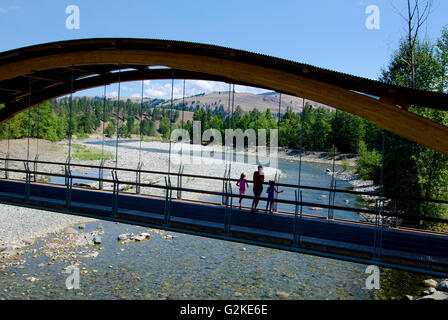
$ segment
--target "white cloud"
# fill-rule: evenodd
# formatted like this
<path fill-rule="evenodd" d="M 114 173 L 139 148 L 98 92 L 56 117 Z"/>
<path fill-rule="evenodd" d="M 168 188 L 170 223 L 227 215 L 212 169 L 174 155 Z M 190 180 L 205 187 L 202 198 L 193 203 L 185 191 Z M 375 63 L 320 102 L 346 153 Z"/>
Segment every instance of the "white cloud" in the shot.
<path fill-rule="evenodd" d="M 118 91 L 110 91 L 112 92 L 107 92 L 106 96 L 109 98 L 117 98 L 118 96 Z"/>
<path fill-rule="evenodd" d="M 185 95 L 186 97 L 203 93 L 207 94 L 212 92 L 223 91 L 228 91 L 230 86 L 226 83 L 213 81 L 199 80 L 186 80 L 185 85 Z M 145 97 L 168 99 L 171 99 L 171 80 L 158 81 L 144 80 L 144 91 Z M 173 97 L 175 99 L 182 98 L 183 92 L 183 80 L 174 80 Z M 265 90 L 246 86 L 235 85 L 235 92 L 247 92 L 257 94 L 269 91 Z M 131 96 L 139 96 L 141 95 L 134 94 Z"/>

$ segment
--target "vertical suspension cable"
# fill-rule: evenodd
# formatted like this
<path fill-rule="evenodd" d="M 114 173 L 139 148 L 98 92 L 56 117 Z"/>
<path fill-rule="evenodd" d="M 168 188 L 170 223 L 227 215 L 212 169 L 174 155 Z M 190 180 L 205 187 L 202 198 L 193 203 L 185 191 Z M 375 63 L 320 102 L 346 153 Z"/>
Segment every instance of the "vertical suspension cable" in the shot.
<path fill-rule="evenodd" d="M 183 134 L 184 124 L 184 120 L 185 102 L 185 78 L 183 81 L 183 89 L 182 106 L 182 118 L 181 122 L 182 136 Z M 184 142 L 182 139 L 181 150 L 181 165 L 182 167 L 183 155 L 183 146 Z"/>
<path fill-rule="evenodd" d="M 385 143 L 385 132 L 383 129 L 382 140 L 382 158 L 381 163 L 380 180 L 380 188 L 379 193 L 381 199 L 383 192 L 383 177 L 384 171 L 383 173 L 384 167 L 384 161 Z"/>
<path fill-rule="evenodd" d="M 144 94 L 144 80 L 142 80 L 141 96 L 140 115 L 140 136 L 139 149 L 139 153 L 138 164 L 140 167 L 141 159 L 141 154 L 143 135 L 142 131 L 143 113 Z"/>
<path fill-rule="evenodd" d="M 67 163 L 70 164 L 71 158 L 71 149 L 72 129 L 72 104 L 73 96 L 72 98 L 73 92 L 73 88 L 74 70 L 72 66 L 71 73 L 70 92 L 69 109 L 70 107 L 69 114 L 69 146 Z"/>
<path fill-rule="evenodd" d="M 40 120 L 40 105 L 38 105 L 37 108 L 37 126 L 36 143 L 36 157 L 38 157 L 39 151 L 39 138 Z"/>
<path fill-rule="evenodd" d="M 228 116 L 228 129 L 231 129 L 231 120 L 232 122 L 231 115 L 231 83 L 229 82 L 228 101 L 228 112 L 227 110 Z M 226 169 L 229 161 L 230 163 L 230 144 L 227 146 L 226 144 L 225 157 L 225 161 Z M 233 144 L 233 137 L 232 139 L 232 146 Z"/>
<path fill-rule="evenodd" d="M 279 100 L 278 117 L 277 121 L 278 135 L 278 141 L 280 137 L 280 124 L 281 108 L 281 98 L 282 96 L 280 92 L 279 95 Z M 276 168 L 276 171 L 278 171 L 278 168 Z M 278 146 L 277 144 L 277 148 L 278 150 Z M 277 205 L 277 204 L 278 203 L 274 204 Z"/>
<path fill-rule="evenodd" d="M 117 170 L 118 166 L 118 154 L 119 134 L 119 122 L 120 104 L 121 76 L 121 66 L 119 67 L 118 76 L 118 92 L 117 99 L 118 97 L 117 108 L 117 112 L 116 116 L 117 120 L 116 129 L 116 152 L 115 167 Z"/>
<path fill-rule="evenodd" d="M 103 105 L 103 116 L 102 133 L 102 154 L 101 159 L 103 163 L 104 160 L 104 149 L 105 135 L 105 131 L 106 113 L 106 88 L 107 86 L 105 84 L 104 88 Z"/>
<path fill-rule="evenodd" d="M 10 150 L 10 129 L 11 131 L 10 126 L 11 120 L 12 119 L 8 120 L 8 134 L 7 138 L 8 136 L 7 145 L 7 153 L 9 156 Z"/>
<path fill-rule="evenodd" d="M 30 137 L 30 129 L 31 125 L 30 120 L 31 102 L 31 97 L 32 91 L 31 77 L 29 77 L 29 85 L 28 104 L 28 130 L 27 149 L 27 162 L 29 161 Z"/>
<path fill-rule="evenodd" d="M 379 201 L 377 201 L 378 213 L 376 217 L 376 221 L 377 233 L 374 240 L 376 240 L 374 245 L 375 255 L 376 258 L 379 259 L 381 258 L 382 231 L 382 213 L 384 209 L 383 192 L 383 171 L 384 163 L 385 141 L 385 133 L 383 129 L 382 142 L 382 155 L 380 175 Z"/>
<path fill-rule="evenodd" d="M 335 176 L 334 178 L 335 164 L 336 149 L 335 142 L 335 135 L 333 131 L 333 150 L 332 169 L 332 176 L 330 185 L 329 202 L 329 206 L 333 204 L 334 206 L 334 199 L 333 199 L 335 195 L 333 189 L 334 191 L 335 185 Z M 328 210 L 328 215 L 327 217 L 332 219 L 334 215 L 334 209 L 329 207 Z M 336 109 L 336 113 L 335 117 L 337 118 L 338 113 L 338 109 Z"/>
<path fill-rule="evenodd" d="M 231 119 L 232 135 L 234 132 L 234 110 L 235 92 L 235 85 L 236 84 L 232 83 L 232 110 Z M 233 161 L 234 153 L 233 139 L 232 137 L 232 141 L 231 156 L 230 163 L 234 162 Z M 229 175 L 229 180 L 230 178 L 230 173 Z"/>
<path fill-rule="evenodd" d="M 170 175 L 171 161 L 171 142 L 172 124 L 172 113 L 173 103 L 174 85 L 174 72 L 172 69 L 172 73 L 171 90 L 171 96 L 170 115 L 170 127 L 169 146 L 169 157 L 168 168 L 168 172 Z"/>
<path fill-rule="evenodd" d="M 280 92 L 279 95 L 279 106 L 278 113 L 277 126 L 279 130 L 280 127 L 280 123 L 281 107 L 281 98 L 282 96 Z"/>
<path fill-rule="evenodd" d="M 298 191 L 297 189 L 298 194 L 300 194 L 301 182 L 301 178 L 302 162 L 303 142 L 303 134 L 304 120 L 305 100 L 303 97 L 302 107 L 301 122 L 300 142 L 299 157 L 299 165 L 298 184 Z"/>

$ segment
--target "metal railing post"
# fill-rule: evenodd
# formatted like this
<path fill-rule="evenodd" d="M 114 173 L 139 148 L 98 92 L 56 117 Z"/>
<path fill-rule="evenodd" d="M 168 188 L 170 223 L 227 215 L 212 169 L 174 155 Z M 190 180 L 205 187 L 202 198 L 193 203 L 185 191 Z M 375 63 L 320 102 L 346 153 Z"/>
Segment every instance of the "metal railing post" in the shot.
<path fill-rule="evenodd" d="M 64 168 L 65 173 L 66 173 L 67 166 L 71 166 L 70 165 L 69 157 L 67 157 L 67 159 L 65 163 Z M 67 174 L 65 174 L 65 185 L 67 188 L 69 185 L 69 180 L 67 176 Z"/>
<path fill-rule="evenodd" d="M 136 176 L 136 194 L 140 194 L 141 190 L 141 185 L 140 187 L 141 179 L 141 169 L 143 165 L 143 163 L 141 162 L 139 162 L 137 167 Z"/>
<path fill-rule="evenodd" d="M 275 212 L 279 211 L 277 210 L 278 208 L 278 201 L 277 203 L 278 197 L 278 193 L 276 192 L 274 192 L 275 196 L 275 200 L 273 206 L 273 211 Z M 280 180 L 280 174 L 277 174 L 276 172 L 275 177 L 275 186 L 277 186 Z"/>
<path fill-rule="evenodd" d="M 119 182 L 117 172 L 116 170 L 112 170 L 113 186 L 113 200 L 112 213 L 114 218 L 117 218 L 118 212 L 118 204 L 119 186 Z"/>
<path fill-rule="evenodd" d="M 167 177 L 165 177 L 166 193 L 165 201 L 164 215 L 164 224 L 167 225 L 168 225 L 170 221 L 171 203 L 172 194 L 171 185 L 171 181 L 169 175 L 167 179 Z"/>
<path fill-rule="evenodd" d="M 66 164 L 64 168 L 66 185 L 66 205 L 65 203 L 66 208 L 70 209 L 71 208 L 72 194 L 73 179 L 72 176 L 70 165 L 71 164 L 67 163 Z"/>
<path fill-rule="evenodd" d="M 335 192 L 334 192 L 336 180 L 333 177 L 330 185 L 329 198 L 328 207 L 329 205 L 327 219 L 332 220 L 334 217 L 334 208 L 331 207 L 335 205 L 334 204 Z"/>
<path fill-rule="evenodd" d="M 99 171 L 99 175 L 98 173 L 99 179 L 99 190 L 103 190 L 104 185 L 103 181 L 104 177 L 104 159 L 102 159 L 100 164 Z"/>
<path fill-rule="evenodd" d="M 381 209 L 379 203 L 383 200 L 381 199 L 377 199 L 376 202 L 375 207 L 375 211 L 377 211 L 377 213 L 375 217 L 375 225 L 374 238 L 373 255 L 373 259 L 376 260 L 381 260 L 382 236 L 383 219 Z"/>
<path fill-rule="evenodd" d="M 26 178 L 25 176 L 26 181 L 25 188 L 25 202 L 28 202 L 30 197 L 30 192 L 31 174 L 29 168 L 29 164 L 28 162 L 24 162 L 24 166 L 26 173 Z"/>
<path fill-rule="evenodd" d="M 225 167 L 222 183 L 222 198 L 221 203 L 224 204 L 225 204 L 225 194 L 224 196 L 225 190 L 225 185 L 226 181 L 225 181 L 227 174 L 227 165 L 226 163 Z"/>
<path fill-rule="evenodd" d="M 9 157 L 10 157 L 9 153 L 7 153 L 5 159 L 5 179 L 8 179 L 9 177 Z"/>
<path fill-rule="evenodd" d="M 182 164 L 179 168 L 177 179 L 177 185 L 179 189 L 177 191 L 177 199 L 182 199 L 182 189 L 181 191 L 182 186 L 182 182 L 184 166 Z"/>
<path fill-rule="evenodd" d="M 293 245 L 295 245 L 295 247 L 298 243 L 298 220 L 297 222 L 298 216 L 298 197 L 297 190 L 295 190 L 295 199 L 296 205 L 295 203 L 294 221 L 294 229 L 293 241 Z"/>
<path fill-rule="evenodd" d="M 300 247 L 301 229 L 302 225 L 303 207 L 302 203 L 303 203 L 302 195 L 302 191 L 300 191 L 300 195 L 298 195 L 297 189 L 295 192 L 295 200 L 296 204 L 295 204 L 294 225 L 294 232 L 293 245 Z M 299 211 L 299 202 L 300 204 L 300 214 Z"/>
<path fill-rule="evenodd" d="M 37 182 L 37 176 L 36 172 L 38 172 L 38 160 L 39 156 L 37 153 L 34 159 L 34 167 L 33 165 L 34 172 L 33 176 L 34 180 L 34 182 Z"/>
<path fill-rule="evenodd" d="M 231 218 L 233 207 L 233 195 L 230 181 L 227 181 L 226 184 L 225 191 L 226 189 L 225 196 L 225 210 L 224 229 L 224 233 L 225 235 L 229 235 L 231 230 Z"/>

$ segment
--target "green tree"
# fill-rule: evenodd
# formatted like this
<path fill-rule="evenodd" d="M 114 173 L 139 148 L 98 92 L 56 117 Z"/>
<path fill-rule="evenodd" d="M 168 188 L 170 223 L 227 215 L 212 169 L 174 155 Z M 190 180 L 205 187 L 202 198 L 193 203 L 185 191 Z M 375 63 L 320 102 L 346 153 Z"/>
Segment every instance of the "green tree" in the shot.
<path fill-rule="evenodd" d="M 385 144 L 384 179 L 384 189 L 388 196 L 398 192 L 402 195 L 443 199 L 448 199 L 448 193 L 446 181 L 448 181 L 448 157 L 422 146 L 395 135 L 387 133 Z M 415 46 L 415 87 L 419 89 L 432 90 L 437 89 L 441 91 L 446 89 L 446 85 L 441 83 L 443 68 L 440 59 L 443 53 L 436 55 L 434 45 L 428 41 L 422 42 L 417 40 Z M 400 58 L 410 50 L 405 39 L 403 40 L 387 68 L 383 70 L 381 80 L 392 84 L 411 87 L 413 82 L 413 73 L 410 66 Z M 446 216 L 447 212 L 446 206 L 424 203 L 402 202 L 399 208 L 411 212 L 434 216 Z M 411 106 L 408 110 L 448 126 L 447 114 L 441 111 L 425 108 L 421 106 Z M 439 50 L 446 51 L 442 44 Z M 439 42 L 444 42 L 443 36 Z"/>
<path fill-rule="evenodd" d="M 169 138 L 170 132 L 170 119 L 166 117 L 164 117 L 160 122 L 159 131 L 162 135 L 165 138 Z"/>
<path fill-rule="evenodd" d="M 105 129 L 104 135 L 105 133 L 106 137 L 110 137 L 114 136 L 116 131 L 114 122 L 110 121 L 112 122 L 109 122 Z"/>

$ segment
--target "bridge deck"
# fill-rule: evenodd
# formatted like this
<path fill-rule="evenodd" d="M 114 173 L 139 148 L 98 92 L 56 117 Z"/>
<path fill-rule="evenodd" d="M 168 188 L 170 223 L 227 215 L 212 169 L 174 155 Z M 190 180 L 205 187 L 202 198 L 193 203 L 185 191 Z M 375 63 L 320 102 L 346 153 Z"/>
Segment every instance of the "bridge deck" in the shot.
<path fill-rule="evenodd" d="M 230 233 L 225 234 L 225 206 L 182 200 L 171 200 L 170 205 L 170 216 L 169 223 L 165 225 L 166 200 L 161 198 L 139 195 L 121 194 L 117 195 L 117 212 L 113 213 L 114 196 L 112 192 L 72 188 L 70 208 L 66 206 L 66 188 L 61 186 L 30 183 L 29 199 L 25 201 L 26 183 L 20 181 L 0 180 L 0 202 L 10 204 L 85 216 L 182 232 L 300 252 L 350 261 L 377 265 L 444 276 L 448 276 L 448 236 L 429 232 L 391 228 L 382 228 L 381 254 L 380 259 L 373 259 L 374 242 L 376 227 L 370 224 L 323 219 L 304 216 L 298 220 L 300 240 L 299 245 L 294 245 L 294 215 L 253 213 L 245 209 L 232 208 L 230 217 L 231 221 Z"/>

